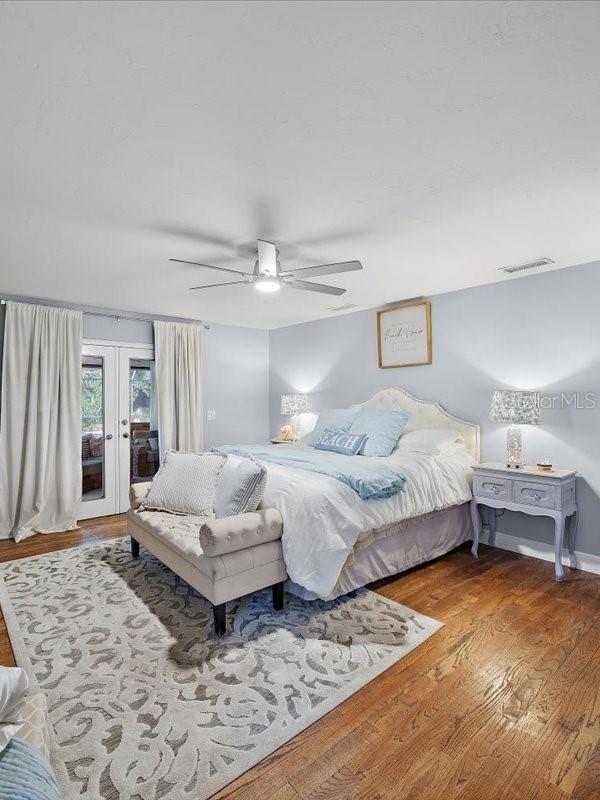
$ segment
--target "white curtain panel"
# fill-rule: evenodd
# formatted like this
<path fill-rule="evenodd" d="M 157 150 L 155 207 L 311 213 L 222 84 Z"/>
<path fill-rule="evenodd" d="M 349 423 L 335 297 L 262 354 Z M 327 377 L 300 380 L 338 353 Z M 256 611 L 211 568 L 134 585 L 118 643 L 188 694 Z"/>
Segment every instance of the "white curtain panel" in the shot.
<path fill-rule="evenodd" d="M 199 453 L 203 448 L 202 364 L 202 334 L 199 326 L 191 324 L 154 321 L 156 377 L 156 391 L 159 437 L 161 458 L 167 450 L 175 450 Z"/>
<path fill-rule="evenodd" d="M 7 302 L 5 324 L 0 413 L 0 538 L 14 538 L 19 541 L 37 532 L 46 533 L 76 529 L 81 497 L 81 379 L 82 313 L 32 304 Z"/>

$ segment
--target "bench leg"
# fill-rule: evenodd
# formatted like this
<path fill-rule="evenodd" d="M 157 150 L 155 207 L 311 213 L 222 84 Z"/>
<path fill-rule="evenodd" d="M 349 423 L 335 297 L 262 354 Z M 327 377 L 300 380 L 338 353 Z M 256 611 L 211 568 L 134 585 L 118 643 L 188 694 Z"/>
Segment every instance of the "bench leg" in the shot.
<path fill-rule="evenodd" d="M 275 610 L 279 611 L 283 610 L 284 606 L 284 582 L 280 582 L 272 586 L 273 602 L 273 606 Z"/>
<path fill-rule="evenodd" d="M 226 628 L 226 603 L 222 603 L 218 605 L 213 605 L 214 626 L 216 635 L 221 636 L 225 634 Z"/>
<path fill-rule="evenodd" d="M 131 551 L 132 557 L 136 558 L 139 557 L 140 546 L 138 541 L 132 537 L 130 537 L 131 545 Z"/>

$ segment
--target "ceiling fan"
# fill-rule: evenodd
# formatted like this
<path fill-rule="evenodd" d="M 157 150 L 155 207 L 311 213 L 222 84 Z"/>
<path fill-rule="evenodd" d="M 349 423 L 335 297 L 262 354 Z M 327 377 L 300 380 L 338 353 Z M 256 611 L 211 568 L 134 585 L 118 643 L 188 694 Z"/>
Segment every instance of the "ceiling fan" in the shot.
<path fill-rule="evenodd" d="M 279 290 L 282 285 L 296 289 L 334 295 L 340 295 L 345 293 L 346 289 L 304 280 L 309 277 L 362 270 L 362 265 L 359 260 L 293 269 L 281 270 L 278 256 L 279 252 L 274 243 L 259 239 L 257 243 L 257 259 L 252 273 L 233 269 L 173 258 L 169 261 L 199 266 L 243 277 L 241 280 L 233 280 L 221 283 L 190 287 L 190 290 L 194 290 L 247 283 L 252 284 L 259 290 L 263 292 L 274 292 Z"/>

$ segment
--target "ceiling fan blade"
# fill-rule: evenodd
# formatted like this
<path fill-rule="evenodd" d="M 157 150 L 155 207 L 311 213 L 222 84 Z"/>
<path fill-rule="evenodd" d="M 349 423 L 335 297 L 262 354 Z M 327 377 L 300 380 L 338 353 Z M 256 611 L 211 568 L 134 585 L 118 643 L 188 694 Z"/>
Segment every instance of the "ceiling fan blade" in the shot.
<path fill-rule="evenodd" d="M 301 280 L 289 279 L 283 282 L 283 286 L 288 286 L 292 288 L 338 296 L 345 293 L 346 289 Z"/>
<path fill-rule="evenodd" d="M 282 277 L 287 275 L 294 276 L 298 275 L 300 278 L 331 274 L 335 274 L 352 271 L 362 270 L 362 265 L 360 261 L 351 261 L 303 268 L 295 269 L 289 269 L 281 272 Z"/>
<path fill-rule="evenodd" d="M 201 289 L 210 288 L 235 285 L 246 284 L 250 281 L 242 280 L 240 281 L 232 281 L 221 283 L 205 285 L 192 287 L 189 287 L 189 291 Z"/>
<path fill-rule="evenodd" d="M 238 275 L 248 275 L 251 273 L 246 273 L 241 271 L 228 268 L 214 266 L 197 262 L 191 262 L 191 261 L 173 258 L 170 258 L 169 261 L 174 262 L 181 263 L 207 268 L 214 270 L 230 273 Z"/>

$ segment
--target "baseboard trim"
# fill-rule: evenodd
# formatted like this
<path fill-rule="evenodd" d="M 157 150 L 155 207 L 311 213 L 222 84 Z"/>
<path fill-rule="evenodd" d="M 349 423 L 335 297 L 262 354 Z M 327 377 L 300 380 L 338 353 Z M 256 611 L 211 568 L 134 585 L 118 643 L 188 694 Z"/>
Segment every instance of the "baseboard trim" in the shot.
<path fill-rule="evenodd" d="M 499 548 L 547 561 L 554 562 L 554 549 L 553 545 L 516 536 L 497 531 L 496 535 L 495 546 Z M 573 560 L 567 550 L 563 548 L 562 564 L 566 566 L 595 574 L 600 574 L 600 556 L 579 551 L 575 551 Z M 489 541 L 489 529 L 484 525 L 480 541 L 486 545 Z"/>

